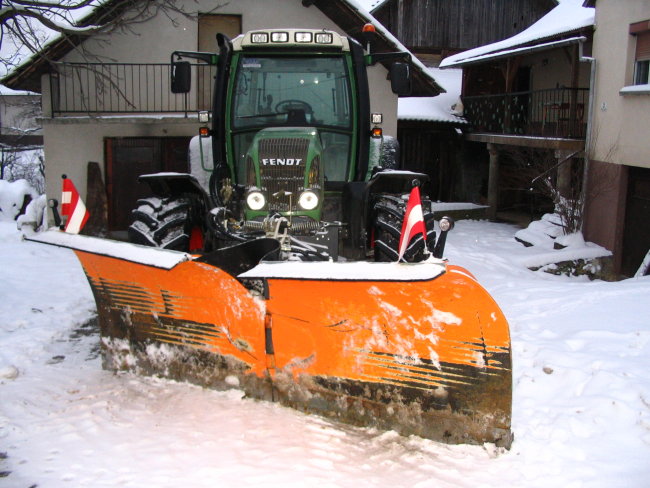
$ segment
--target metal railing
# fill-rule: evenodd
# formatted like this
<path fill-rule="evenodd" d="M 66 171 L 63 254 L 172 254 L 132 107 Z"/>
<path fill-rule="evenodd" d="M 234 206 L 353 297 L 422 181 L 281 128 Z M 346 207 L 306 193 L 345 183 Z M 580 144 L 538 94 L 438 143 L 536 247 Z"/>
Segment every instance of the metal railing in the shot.
<path fill-rule="evenodd" d="M 72 114 L 114 114 L 185 113 L 211 109 L 212 83 L 217 67 L 201 64 L 192 64 L 192 90 L 186 94 L 175 94 L 171 92 L 171 65 L 162 63 L 154 64 L 114 63 L 56 63 L 50 78 L 51 108 L 53 116 Z"/>
<path fill-rule="evenodd" d="M 514 135 L 581 139 L 585 137 L 589 88 L 558 88 L 493 95 L 463 97 L 464 115 L 475 131 L 506 135 Z"/>

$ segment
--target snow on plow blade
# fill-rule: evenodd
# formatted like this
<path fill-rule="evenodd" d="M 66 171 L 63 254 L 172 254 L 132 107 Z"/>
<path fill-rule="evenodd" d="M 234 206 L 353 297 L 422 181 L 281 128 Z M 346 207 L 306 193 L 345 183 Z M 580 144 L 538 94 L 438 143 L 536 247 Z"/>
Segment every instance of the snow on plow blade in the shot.
<path fill-rule="evenodd" d="M 195 258 L 188 254 L 87 237 L 48 232 L 28 239 L 74 249 L 85 271 L 97 304 L 105 366 L 112 369 L 127 369 L 189 381 L 216 388 L 239 387 L 252 397 L 273 400 L 304 411 L 313 412 L 352 424 L 377 427 L 451 443 L 492 443 L 510 448 L 511 386 L 511 361 L 508 323 L 496 303 L 466 270 L 439 261 L 415 264 L 380 263 L 278 262 L 259 261 L 277 251 L 276 241 L 262 239 Z"/>

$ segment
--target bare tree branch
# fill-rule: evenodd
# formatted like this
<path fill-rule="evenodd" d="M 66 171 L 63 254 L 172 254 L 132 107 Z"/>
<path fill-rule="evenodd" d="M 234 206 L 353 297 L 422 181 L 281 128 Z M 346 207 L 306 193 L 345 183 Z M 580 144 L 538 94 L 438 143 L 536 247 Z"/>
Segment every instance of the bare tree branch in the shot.
<path fill-rule="evenodd" d="M 16 51 L 23 48 L 20 58 L 31 55 L 47 56 L 42 52 L 45 44 L 58 34 L 64 42 L 72 42 L 76 47 L 81 43 L 77 40 L 92 36 L 104 36 L 117 31 L 132 31 L 133 26 L 150 20 L 162 12 L 175 24 L 177 16 L 193 19 L 198 18 L 198 0 L 183 3 L 172 0 L 109 0 L 102 2 L 95 0 L 62 0 L 58 3 L 35 0 L 3 0 L 0 9 L 0 44 L 3 54 L 0 64 L 5 66 L 5 71 L 17 65 L 21 60 L 5 44 L 11 42 L 16 46 Z M 191 12 L 188 3 L 196 5 L 197 9 Z M 212 11 L 222 6 L 221 3 L 210 10 Z"/>

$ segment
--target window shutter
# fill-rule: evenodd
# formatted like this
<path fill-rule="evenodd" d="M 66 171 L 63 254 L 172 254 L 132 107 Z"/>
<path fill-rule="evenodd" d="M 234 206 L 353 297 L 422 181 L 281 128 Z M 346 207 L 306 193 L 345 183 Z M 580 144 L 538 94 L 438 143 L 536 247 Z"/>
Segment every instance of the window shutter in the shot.
<path fill-rule="evenodd" d="M 636 54 L 635 56 L 636 60 L 646 60 L 650 59 L 650 30 L 642 33 L 637 34 L 636 50 Z"/>

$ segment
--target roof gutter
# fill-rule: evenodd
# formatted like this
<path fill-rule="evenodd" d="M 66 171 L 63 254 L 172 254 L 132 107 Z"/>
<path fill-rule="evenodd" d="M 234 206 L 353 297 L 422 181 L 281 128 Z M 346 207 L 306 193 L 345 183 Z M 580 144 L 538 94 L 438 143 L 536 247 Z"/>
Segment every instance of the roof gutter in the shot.
<path fill-rule="evenodd" d="M 529 46 L 497 52 L 488 53 L 445 65 L 441 64 L 440 68 L 442 69 L 462 67 L 476 64 L 480 64 L 490 60 L 512 57 L 535 52 L 572 45 L 579 43 L 580 45 L 588 39 L 584 36 L 577 36 L 575 37 Z"/>

